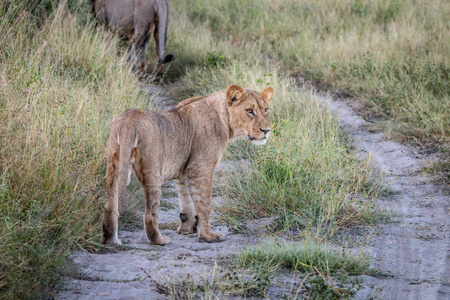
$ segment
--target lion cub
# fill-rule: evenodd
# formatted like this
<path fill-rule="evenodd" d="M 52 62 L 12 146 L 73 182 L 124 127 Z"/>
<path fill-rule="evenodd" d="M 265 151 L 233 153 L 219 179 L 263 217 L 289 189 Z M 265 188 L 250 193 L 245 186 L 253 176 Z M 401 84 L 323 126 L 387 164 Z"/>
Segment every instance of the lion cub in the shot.
<path fill-rule="evenodd" d="M 176 179 L 180 203 L 180 225 L 177 233 L 187 232 L 192 233 L 198 229 L 199 242 L 220 242 L 226 240 L 223 234 L 211 232 L 210 228 L 211 196 L 214 169 L 220 160 L 228 141 L 234 138 L 244 137 L 258 145 L 265 145 L 270 133 L 269 110 L 268 106 L 274 94 L 272 87 L 265 88 L 261 93 L 232 84 L 224 91 L 205 96 L 186 99 L 173 109 L 159 113 L 143 110 L 127 110 L 116 118 L 111 125 L 108 143 L 107 172 L 107 202 L 105 206 L 102 226 L 103 232 L 102 243 L 122 244 L 118 237 L 118 217 L 123 203 L 126 199 L 126 190 L 133 169 L 143 188 L 145 200 L 145 210 L 144 221 L 147 237 L 153 244 L 164 245 L 170 241 L 169 237 L 161 235 L 158 226 L 158 216 L 161 194 L 161 186 L 165 181 Z"/>

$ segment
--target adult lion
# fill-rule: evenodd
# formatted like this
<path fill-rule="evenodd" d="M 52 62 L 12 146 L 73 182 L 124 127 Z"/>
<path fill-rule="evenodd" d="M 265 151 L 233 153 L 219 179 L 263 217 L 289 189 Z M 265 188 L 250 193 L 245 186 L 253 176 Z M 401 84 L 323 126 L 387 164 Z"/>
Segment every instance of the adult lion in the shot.
<path fill-rule="evenodd" d="M 160 63 L 166 63 L 172 61 L 174 57 L 172 54 L 165 56 L 165 49 L 167 33 L 169 10 L 169 4 L 167 0 L 91 0 L 91 8 L 95 15 L 97 21 L 117 30 L 122 38 L 129 40 L 133 39 L 132 50 L 134 67 L 136 71 L 142 70 L 145 66 L 145 54 L 148 43 L 149 37 L 153 34 L 156 44 L 156 51 Z"/>
<path fill-rule="evenodd" d="M 260 93 L 231 84 L 225 91 L 202 97 L 189 98 L 179 103 L 176 108 L 159 113 L 135 109 L 126 111 L 116 118 L 111 125 L 108 143 L 107 174 L 107 202 L 105 206 L 102 226 L 103 230 L 102 243 L 122 244 L 118 237 L 118 223 L 119 209 L 126 198 L 126 188 L 129 183 L 132 168 L 141 183 L 145 199 L 145 210 L 144 221 L 146 233 L 150 241 L 155 244 L 164 245 L 169 242 L 169 237 L 161 235 L 158 226 L 158 215 L 160 204 L 162 182 L 176 178 L 180 203 L 180 216 L 181 222 L 177 232 L 196 232 L 197 224 L 199 229 L 199 241 L 212 242 L 220 242 L 226 240 L 223 234 L 211 232 L 209 222 L 211 207 L 211 195 L 214 171 L 229 140 L 234 138 L 245 137 L 259 145 L 265 144 L 269 136 L 270 126 L 268 111 L 268 105 L 273 96 L 273 87 L 267 87 Z"/>

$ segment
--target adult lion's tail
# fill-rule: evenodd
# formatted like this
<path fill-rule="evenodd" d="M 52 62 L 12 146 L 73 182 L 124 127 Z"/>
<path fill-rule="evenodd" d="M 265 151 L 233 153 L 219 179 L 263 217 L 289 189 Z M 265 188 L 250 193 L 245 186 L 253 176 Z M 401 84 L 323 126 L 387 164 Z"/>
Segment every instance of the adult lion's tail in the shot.
<path fill-rule="evenodd" d="M 159 55 L 159 62 L 164 64 L 170 62 L 174 59 L 174 55 L 170 54 L 166 56 L 165 53 L 165 47 L 167 40 L 167 35 L 169 16 L 169 5 L 168 1 L 158 1 L 159 5 L 158 6 L 158 22 L 155 34 L 159 35 L 154 39 L 157 41 L 157 47 L 158 47 L 157 51 Z"/>
<path fill-rule="evenodd" d="M 136 138 L 136 133 L 134 129 L 129 128 L 125 128 L 120 132 L 119 141 L 119 160 L 118 183 L 118 197 L 119 213 L 122 214 L 124 209 L 124 205 L 126 200 L 127 194 L 127 188 L 129 175 L 130 161 L 131 153 L 134 146 L 134 142 Z"/>

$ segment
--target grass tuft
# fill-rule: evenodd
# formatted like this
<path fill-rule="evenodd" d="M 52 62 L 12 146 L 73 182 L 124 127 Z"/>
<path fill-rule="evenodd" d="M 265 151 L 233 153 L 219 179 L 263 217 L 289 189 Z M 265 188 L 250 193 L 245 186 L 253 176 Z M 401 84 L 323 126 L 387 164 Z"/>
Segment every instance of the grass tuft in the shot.
<path fill-rule="evenodd" d="M 301 242 L 288 242 L 284 243 L 272 242 L 266 242 L 261 244 L 244 250 L 239 253 L 237 257 L 237 264 L 241 267 L 260 267 L 261 265 L 272 266 L 278 269 L 284 268 L 305 273 L 318 272 L 328 274 L 334 274 L 341 272 L 351 275 L 371 274 L 369 258 L 363 254 L 355 255 L 351 255 L 347 254 L 343 251 L 333 250 L 328 246 L 306 240 Z"/>

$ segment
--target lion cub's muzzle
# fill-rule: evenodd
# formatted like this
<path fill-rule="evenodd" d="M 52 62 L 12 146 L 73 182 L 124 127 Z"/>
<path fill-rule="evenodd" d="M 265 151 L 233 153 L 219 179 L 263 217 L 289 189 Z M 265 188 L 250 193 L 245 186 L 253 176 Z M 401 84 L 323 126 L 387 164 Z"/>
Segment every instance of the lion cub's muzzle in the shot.
<path fill-rule="evenodd" d="M 259 129 L 263 134 L 264 135 L 258 134 L 258 136 L 253 136 L 250 134 L 248 134 L 248 136 L 249 140 L 253 143 L 258 145 L 262 145 L 266 143 L 268 138 L 270 134 L 270 128 L 265 129 L 259 128 Z"/>

